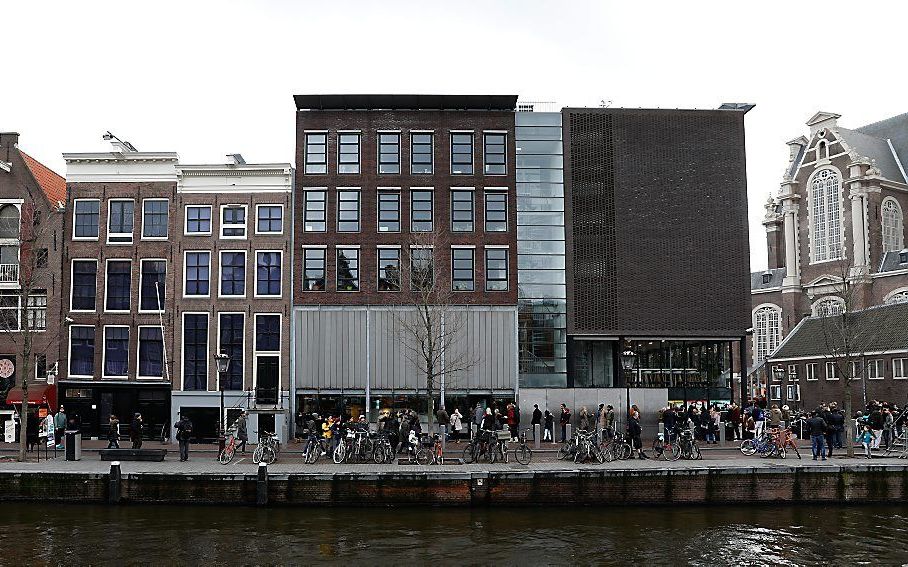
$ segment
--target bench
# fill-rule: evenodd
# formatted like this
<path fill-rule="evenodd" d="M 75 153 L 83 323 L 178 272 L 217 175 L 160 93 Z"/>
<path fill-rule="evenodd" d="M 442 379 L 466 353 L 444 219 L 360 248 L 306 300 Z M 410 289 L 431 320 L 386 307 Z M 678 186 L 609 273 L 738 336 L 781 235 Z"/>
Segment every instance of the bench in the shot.
<path fill-rule="evenodd" d="M 102 449 L 100 452 L 100 460 L 105 461 L 134 461 L 163 462 L 167 453 L 167 449 Z"/>

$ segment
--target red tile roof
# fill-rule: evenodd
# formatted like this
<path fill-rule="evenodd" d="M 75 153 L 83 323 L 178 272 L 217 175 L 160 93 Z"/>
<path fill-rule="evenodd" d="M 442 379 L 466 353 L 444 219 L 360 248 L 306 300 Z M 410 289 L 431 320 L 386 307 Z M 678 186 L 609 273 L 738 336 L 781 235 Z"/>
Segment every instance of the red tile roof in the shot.
<path fill-rule="evenodd" d="M 20 148 L 19 152 L 34 177 L 44 192 L 51 204 L 54 205 L 59 202 L 65 202 L 66 196 L 66 186 L 64 178 L 49 168 L 39 162 L 24 152 Z"/>

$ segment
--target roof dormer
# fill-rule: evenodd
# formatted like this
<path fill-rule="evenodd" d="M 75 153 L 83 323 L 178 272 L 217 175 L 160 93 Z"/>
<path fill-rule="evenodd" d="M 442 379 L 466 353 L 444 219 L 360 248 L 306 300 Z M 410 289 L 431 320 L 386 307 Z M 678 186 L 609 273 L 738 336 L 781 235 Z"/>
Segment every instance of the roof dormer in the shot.
<path fill-rule="evenodd" d="M 836 127 L 837 120 L 842 115 L 821 111 L 811 117 L 806 123 L 810 128 L 811 139 L 820 129 L 831 129 Z"/>

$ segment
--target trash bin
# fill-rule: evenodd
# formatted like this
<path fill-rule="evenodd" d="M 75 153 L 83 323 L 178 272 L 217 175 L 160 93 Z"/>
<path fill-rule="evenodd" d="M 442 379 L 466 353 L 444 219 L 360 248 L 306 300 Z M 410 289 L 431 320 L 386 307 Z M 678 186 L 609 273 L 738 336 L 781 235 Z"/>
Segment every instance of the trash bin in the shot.
<path fill-rule="evenodd" d="M 77 461 L 81 459 L 81 432 L 68 430 L 65 433 L 65 461 Z"/>

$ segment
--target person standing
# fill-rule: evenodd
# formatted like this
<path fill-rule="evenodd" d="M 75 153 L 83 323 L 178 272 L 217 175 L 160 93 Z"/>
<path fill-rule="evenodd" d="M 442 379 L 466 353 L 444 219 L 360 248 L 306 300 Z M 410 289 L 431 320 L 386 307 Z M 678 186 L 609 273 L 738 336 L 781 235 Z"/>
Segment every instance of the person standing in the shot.
<path fill-rule="evenodd" d="M 884 407 L 882 411 L 884 420 L 882 433 L 883 437 L 882 444 L 888 450 L 893 440 L 894 422 L 894 418 L 888 407 Z"/>
<path fill-rule="evenodd" d="M 180 419 L 175 423 L 174 427 L 176 431 L 176 437 L 179 444 L 180 462 L 188 461 L 189 455 L 189 447 L 193 426 L 187 415 L 180 413 Z"/>
<path fill-rule="evenodd" d="M 806 421 L 811 439 L 812 454 L 815 461 L 820 457 L 824 462 L 827 458 L 825 452 L 825 435 L 827 428 L 827 424 L 823 419 L 819 410 L 813 412 L 812 417 Z"/>
<path fill-rule="evenodd" d="M 627 431 L 631 441 L 632 447 L 637 453 L 638 459 L 647 459 L 648 457 L 644 452 L 642 448 L 642 428 L 639 422 L 639 411 L 636 405 L 633 405 L 628 417 Z"/>
<path fill-rule="evenodd" d="M 549 410 L 545 410 L 543 419 L 544 419 L 543 441 L 549 441 L 554 443 L 554 416 Z"/>
<path fill-rule="evenodd" d="M 874 435 L 872 449 L 878 449 L 882 438 L 882 432 L 884 425 L 884 418 L 879 404 L 874 400 L 868 419 L 869 425 L 870 425 Z"/>
<path fill-rule="evenodd" d="M 582 431 L 590 431 L 590 418 L 589 413 L 586 406 L 582 406 L 579 414 L 578 429 Z"/>
<path fill-rule="evenodd" d="M 37 411 L 30 411 L 26 402 L 22 404 L 26 413 L 26 433 L 27 451 L 30 452 L 34 451 L 35 447 L 39 440 L 39 426 L 40 424 Z"/>
<path fill-rule="evenodd" d="M 142 434 L 143 436 L 144 423 L 140 413 L 136 411 L 130 424 L 130 437 L 132 444 L 132 449 L 141 449 L 143 442 Z"/>
<path fill-rule="evenodd" d="M 534 409 L 532 414 L 531 423 L 533 434 L 533 438 L 536 442 L 536 425 L 540 425 L 540 430 L 542 427 L 542 413 L 539 408 L 538 404 L 534 404 Z"/>
<path fill-rule="evenodd" d="M 872 455 L 871 448 L 873 442 L 874 434 L 871 428 L 867 425 L 865 425 L 862 432 L 859 437 L 867 459 L 872 459 Z"/>
<path fill-rule="evenodd" d="M 448 428 L 450 424 L 450 417 L 444 406 L 442 404 L 436 412 L 436 417 L 440 432 L 444 435 L 448 432 Z"/>
<path fill-rule="evenodd" d="M 58 449 L 64 449 L 64 435 L 67 425 L 67 416 L 62 405 L 61 405 L 57 414 L 53 416 L 54 438 Z"/>
<path fill-rule="evenodd" d="M 459 412 L 459 408 L 455 408 L 454 412 L 452 413 L 450 417 L 452 433 L 452 438 L 454 442 L 459 444 L 459 440 L 461 435 L 463 425 L 462 422 L 463 415 Z"/>
<path fill-rule="evenodd" d="M 561 412 L 559 420 L 561 427 L 561 441 L 562 443 L 566 442 L 566 428 L 570 421 L 571 417 L 571 413 L 566 404 L 562 403 L 560 407 L 561 407 Z"/>
<path fill-rule="evenodd" d="M 674 443 L 676 423 L 676 414 L 674 408 L 670 405 L 662 411 L 662 420 L 664 427 L 664 433 L 665 437 L 670 443 Z"/>
<path fill-rule="evenodd" d="M 236 423 L 236 437 L 240 442 L 237 449 L 244 453 L 248 441 L 247 420 L 247 415 L 245 411 L 242 411 L 238 417 Z"/>
<path fill-rule="evenodd" d="M 516 440 L 517 436 L 518 423 L 518 419 L 516 416 L 517 412 L 516 407 L 513 403 L 509 403 L 506 408 L 506 420 L 511 438 L 512 441 Z"/>
<path fill-rule="evenodd" d="M 485 415 L 485 412 L 481 404 L 478 401 L 474 409 L 473 418 L 473 424 L 475 425 L 476 433 L 481 429 L 481 425 Z"/>
<path fill-rule="evenodd" d="M 119 449 L 119 421 L 115 414 L 111 414 L 109 418 L 108 441 L 109 443 L 106 449 Z"/>
<path fill-rule="evenodd" d="M 782 420 L 782 413 L 777 404 L 772 404 L 770 412 L 770 428 L 779 428 L 781 424 Z"/>
<path fill-rule="evenodd" d="M 615 415 L 613 406 L 610 404 L 606 406 L 606 435 L 608 439 L 612 439 L 614 437 L 615 429 Z"/>

